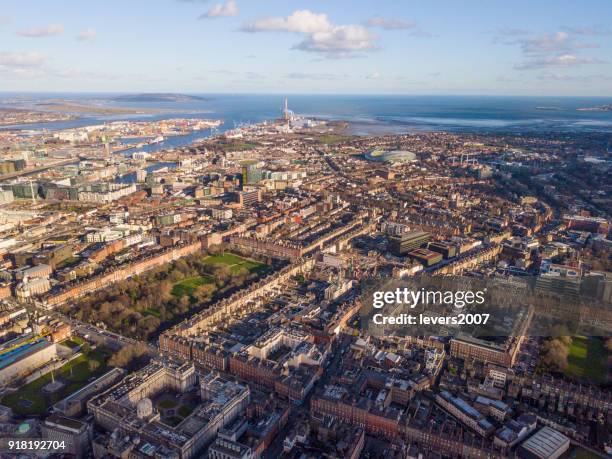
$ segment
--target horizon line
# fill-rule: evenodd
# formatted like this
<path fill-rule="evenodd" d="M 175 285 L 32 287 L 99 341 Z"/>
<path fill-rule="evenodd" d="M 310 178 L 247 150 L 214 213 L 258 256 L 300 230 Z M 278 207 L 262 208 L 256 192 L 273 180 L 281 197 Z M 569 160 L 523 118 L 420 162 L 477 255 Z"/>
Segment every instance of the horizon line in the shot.
<path fill-rule="evenodd" d="M 161 94 L 182 95 L 212 95 L 225 96 L 242 95 L 265 96 L 278 96 L 282 97 L 301 96 L 352 97 L 516 97 L 533 98 L 537 97 L 544 98 L 593 98 L 612 99 L 612 95 L 573 95 L 549 94 L 545 95 L 523 94 L 473 94 L 443 93 L 439 94 L 433 93 L 339 93 L 313 92 L 245 92 L 240 91 L 230 92 L 205 92 L 183 91 L 142 91 L 100 90 L 96 91 L 90 90 L 58 90 L 48 91 L 32 90 L 10 91 L 0 90 L 0 94 L 11 94 L 15 95 L 24 94 L 114 94 L 128 95 L 145 94 L 157 95 Z"/>

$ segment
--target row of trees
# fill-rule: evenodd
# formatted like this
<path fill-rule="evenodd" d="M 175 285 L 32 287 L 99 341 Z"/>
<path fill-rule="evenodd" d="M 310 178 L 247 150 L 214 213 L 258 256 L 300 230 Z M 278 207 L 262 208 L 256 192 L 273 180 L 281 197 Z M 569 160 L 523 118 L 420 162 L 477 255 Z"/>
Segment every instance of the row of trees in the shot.
<path fill-rule="evenodd" d="M 110 285 L 106 288 L 93 293 L 82 299 L 73 307 L 66 306 L 63 312 L 88 323 L 102 324 L 112 330 L 130 337 L 147 340 L 156 334 L 165 323 L 179 319 L 192 311 L 200 309 L 215 296 L 219 297 L 227 292 L 241 287 L 255 279 L 257 275 L 244 268 L 232 270 L 225 264 L 211 264 L 206 262 L 207 254 L 196 254 L 165 265 L 138 276 Z M 179 290 L 173 287 L 182 280 L 209 275 L 214 281 L 197 287 L 193 292 L 183 289 Z"/>
<path fill-rule="evenodd" d="M 151 359 L 151 351 L 145 343 L 138 343 L 133 345 L 129 345 L 122 348 L 109 358 L 108 365 L 125 369 L 132 371 L 144 366 Z"/>

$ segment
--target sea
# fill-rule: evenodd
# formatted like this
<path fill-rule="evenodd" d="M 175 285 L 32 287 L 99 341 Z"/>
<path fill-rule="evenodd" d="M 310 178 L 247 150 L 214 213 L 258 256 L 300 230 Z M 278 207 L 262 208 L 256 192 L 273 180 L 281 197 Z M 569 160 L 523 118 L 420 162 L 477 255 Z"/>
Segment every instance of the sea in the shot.
<path fill-rule="evenodd" d="M 100 93 L 6 93 L 0 93 L 0 107 L 37 108 L 37 104 L 59 100 L 88 105 L 155 110 L 157 113 L 142 115 L 85 115 L 73 120 L 45 123 L 28 124 L 0 128 L 5 129 L 37 130 L 41 129 L 56 130 L 79 127 L 117 120 L 154 120 L 174 118 L 222 119 L 224 124 L 217 131 L 207 130 L 194 132 L 187 135 L 169 137 L 159 144 L 146 145 L 138 150 L 150 152 L 187 145 L 207 136 L 250 124 L 280 118 L 287 96 L 289 109 L 297 115 L 327 120 L 343 120 L 349 123 L 347 133 L 359 135 L 374 135 L 434 131 L 523 135 L 548 133 L 585 134 L 591 133 L 612 134 L 612 111 L 584 111 L 579 109 L 612 104 L 612 97 L 521 97 L 499 96 L 386 96 L 364 95 L 306 95 L 192 94 L 199 99 L 180 102 L 149 102 L 141 101 L 119 102 L 114 98 L 122 94 Z"/>

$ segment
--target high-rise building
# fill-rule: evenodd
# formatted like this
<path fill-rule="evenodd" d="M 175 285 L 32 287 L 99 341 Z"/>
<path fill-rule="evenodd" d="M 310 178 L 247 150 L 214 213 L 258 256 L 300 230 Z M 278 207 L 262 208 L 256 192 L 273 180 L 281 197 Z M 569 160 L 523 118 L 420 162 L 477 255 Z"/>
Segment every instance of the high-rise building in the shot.
<path fill-rule="evenodd" d="M 247 185 L 259 183 L 262 179 L 262 170 L 258 167 L 257 162 L 254 161 L 242 162 L 242 186 Z"/>
<path fill-rule="evenodd" d="M 262 197 L 260 189 L 253 189 L 251 190 L 247 190 L 238 192 L 238 201 L 241 207 L 253 205 L 261 201 Z"/>
<path fill-rule="evenodd" d="M 429 233 L 421 231 L 411 231 L 413 232 L 404 233 L 397 236 L 393 236 L 389 238 L 389 250 L 395 255 L 399 256 L 404 255 L 411 251 L 421 247 L 429 241 L 430 237 Z"/>

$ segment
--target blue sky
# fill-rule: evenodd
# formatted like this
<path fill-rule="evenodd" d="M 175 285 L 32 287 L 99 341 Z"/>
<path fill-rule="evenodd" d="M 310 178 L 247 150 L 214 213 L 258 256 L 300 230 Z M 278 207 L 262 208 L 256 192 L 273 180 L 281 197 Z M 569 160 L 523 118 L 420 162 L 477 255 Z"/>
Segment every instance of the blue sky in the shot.
<path fill-rule="evenodd" d="M 427 0 L 119 0 L 91 1 L 77 0 L 1 0 L 0 5 L 0 91 L 126 91 L 292 93 L 595 95 L 612 96 L 612 3 L 608 0 L 561 1 Z"/>

